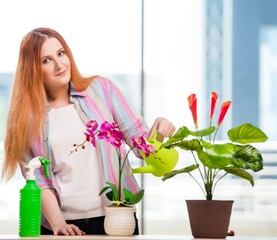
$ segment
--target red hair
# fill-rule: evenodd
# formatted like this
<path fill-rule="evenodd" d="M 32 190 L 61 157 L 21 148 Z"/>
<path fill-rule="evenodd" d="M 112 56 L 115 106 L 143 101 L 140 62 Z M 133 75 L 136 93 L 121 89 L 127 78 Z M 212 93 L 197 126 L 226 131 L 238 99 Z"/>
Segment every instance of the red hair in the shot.
<path fill-rule="evenodd" d="M 28 33 L 22 40 L 20 47 L 18 63 L 13 84 L 10 104 L 7 121 L 5 141 L 4 147 L 5 149 L 4 161 L 2 171 L 2 179 L 5 175 L 9 179 L 15 174 L 18 164 L 24 163 L 33 141 L 39 137 L 45 122 L 45 120 L 47 109 L 47 95 L 44 87 L 41 66 L 41 49 L 44 43 L 47 38 L 55 38 L 60 41 L 71 63 L 71 80 L 75 88 L 79 91 L 85 90 L 92 81 L 94 77 L 83 78 L 77 67 L 70 49 L 62 36 L 57 32 L 48 28 L 37 28 Z"/>

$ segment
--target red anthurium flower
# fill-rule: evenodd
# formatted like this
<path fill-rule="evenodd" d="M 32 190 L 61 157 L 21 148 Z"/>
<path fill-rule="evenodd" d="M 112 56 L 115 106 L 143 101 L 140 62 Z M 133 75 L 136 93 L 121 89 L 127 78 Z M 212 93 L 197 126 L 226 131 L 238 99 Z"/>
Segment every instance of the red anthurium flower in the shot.
<path fill-rule="evenodd" d="M 231 101 L 227 101 L 222 104 L 220 113 L 218 121 L 218 126 L 217 126 L 218 128 L 221 124 L 227 112 L 230 105 L 231 105 Z"/>
<path fill-rule="evenodd" d="M 197 127 L 197 101 L 196 94 L 192 94 L 188 97 L 189 107 L 190 108 L 193 118 L 194 123 Z"/>
<path fill-rule="evenodd" d="M 151 144 L 147 144 L 143 136 L 139 137 L 133 136 L 132 139 L 133 146 L 144 152 L 146 157 L 149 157 L 150 153 L 152 153 L 156 150 L 154 148 Z"/>
<path fill-rule="evenodd" d="M 214 111 L 217 99 L 218 99 L 218 96 L 216 92 L 212 92 L 211 102 L 210 113 L 210 121 L 211 123 L 213 118 L 214 112 Z"/>

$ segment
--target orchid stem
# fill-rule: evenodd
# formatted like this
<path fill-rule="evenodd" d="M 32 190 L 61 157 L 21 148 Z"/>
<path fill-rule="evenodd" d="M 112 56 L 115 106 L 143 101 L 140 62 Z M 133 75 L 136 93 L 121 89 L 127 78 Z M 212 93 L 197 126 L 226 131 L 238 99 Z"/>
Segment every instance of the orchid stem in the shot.
<path fill-rule="evenodd" d="M 121 189 L 122 175 L 121 160 L 121 158 L 120 149 L 116 149 L 116 150 L 118 157 L 118 162 L 119 172 L 118 187 L 118 195 L 119 199 L 118 199 L 120 202 L 121 198 Z"/>

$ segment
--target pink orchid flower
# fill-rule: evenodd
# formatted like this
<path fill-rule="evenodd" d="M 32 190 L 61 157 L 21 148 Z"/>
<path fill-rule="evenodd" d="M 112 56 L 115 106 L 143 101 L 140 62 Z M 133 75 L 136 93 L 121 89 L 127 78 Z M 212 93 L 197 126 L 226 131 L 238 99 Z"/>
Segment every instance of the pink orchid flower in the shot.
<path fill-rule="evenodd" d="M 95 148 L 96 146 L 96 141 L 95 136 L 93 131 L 92 133 L 88 130 L 89 131 L 84 133 L 86 137 L 86 141 L 89 142 L 91 142 Z"/>
<path fill-rule="evenodd" d="M 149 157 L 150 153 L 152 153 L 156 150 L 154 148 L 151 144 L 147 144 L 143 136 L 137 137 L 138 136 L 133 136 L 132 139 L 133 146 L 144 152 L 146 157 Z"/>
<path fill-rule="evenodd" d="M 96 128 L 97 130 L 98 125 L 96 121 L 95 120 L 91 120 L 86 123 L 86 128 L 90 130 L 91 132 L 95 132 Z"/>
<path fill-rule="evenodd" d="M 120 148 L 122 142 L 121 142 L 124 137 L 123 133 L 119 130 L 118 126 L 115 122 L 111 123 L 110 123 L 106 121 L 101 125 L 100 130 L 98 137 L 99 139 L 103 139 L 108 142 L 110 143 L 117 148 Z"/>

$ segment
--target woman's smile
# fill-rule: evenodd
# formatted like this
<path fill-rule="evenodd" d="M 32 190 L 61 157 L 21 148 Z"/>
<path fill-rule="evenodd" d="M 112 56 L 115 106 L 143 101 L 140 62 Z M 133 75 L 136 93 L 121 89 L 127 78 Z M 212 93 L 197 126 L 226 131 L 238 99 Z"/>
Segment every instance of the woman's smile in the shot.
<path fill-rule="evenodd" d="M 61 72 L 57 74 L 55 75 L 57 76 L 65 76 L 67 71 L 68 70 L 65 70 Z"/>

